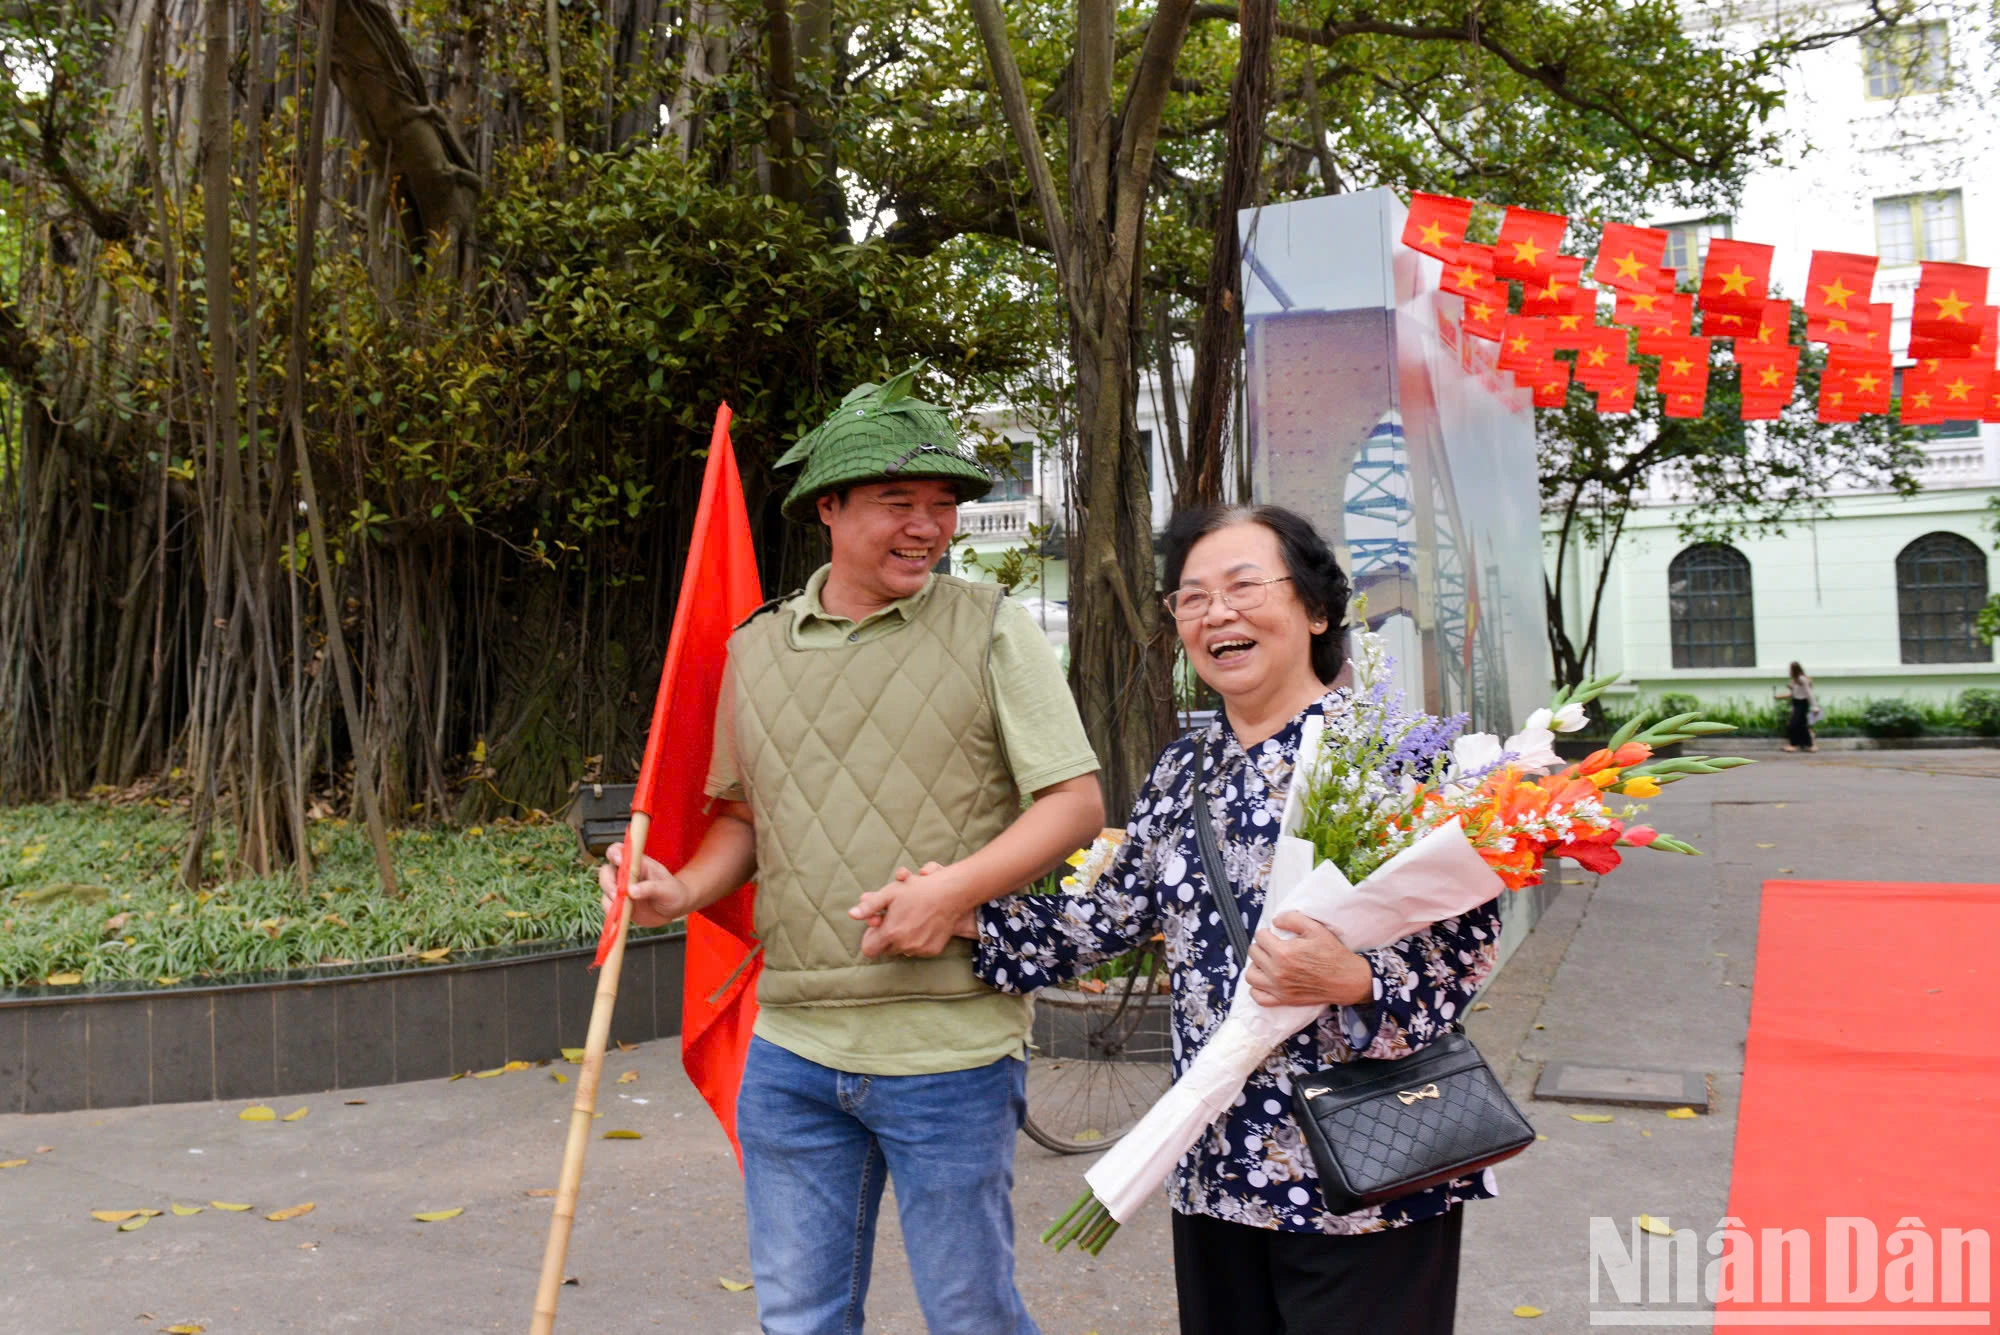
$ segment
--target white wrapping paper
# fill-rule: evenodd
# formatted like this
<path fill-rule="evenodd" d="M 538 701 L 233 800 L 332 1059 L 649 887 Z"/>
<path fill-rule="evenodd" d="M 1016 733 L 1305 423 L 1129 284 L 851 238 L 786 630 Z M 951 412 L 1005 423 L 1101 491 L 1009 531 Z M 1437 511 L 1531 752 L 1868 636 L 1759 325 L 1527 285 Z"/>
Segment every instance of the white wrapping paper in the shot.
<path fill-rule="evenodd" d="M 1355 885 L 1331 862 L 1313 866 L 1314 847 L 1293 834 L 1299 823 L 1303 782 L 1294 780 L 1282 820 L 1262 921 L 1270 923 L 1287 911 L 1299 911 L 1323 923 L 1356 953 L 1393 943 L 1429 925 L 1484 904 L 1506 888 L 1473 848 L 1455 820 L 1427 834 Z M 1279 1045 L 1330 1009 L 1323 1005 L 1265 1007 L 1253 999 L 1246 981 L 1240 977 L 1227 1016 L 1182 1076 L 1135 1126 L 1085 1175 L 1094 1195 L 1119 1222 L 1126 1222 L 1161 1187 L 1178 1161 L 1234 1102 L 1246 1080 Z M 1324 725 L 1316 716 L 1305 723 L 1295 775 L 1307 774 L 1317 756 Z"/>

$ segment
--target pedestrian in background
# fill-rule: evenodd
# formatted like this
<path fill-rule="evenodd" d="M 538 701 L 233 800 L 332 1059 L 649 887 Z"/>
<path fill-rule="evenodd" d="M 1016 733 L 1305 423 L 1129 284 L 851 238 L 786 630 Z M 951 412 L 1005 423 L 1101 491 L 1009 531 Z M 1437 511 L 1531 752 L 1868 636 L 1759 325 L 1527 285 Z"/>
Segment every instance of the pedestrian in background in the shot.
<path fill-rule="evenodd" d="M 1787 727 L 1787 742 L 1783 749 L 1787 751 L 1816 751 L 1816 741 L 1810 725 L 1820 717 L 1814 694 L 1812 679 L 1795 660 L 1789 665 L 1789 682 L 1776 691 L 1776 698 L 1790 700 L 1790 714 Z"/>

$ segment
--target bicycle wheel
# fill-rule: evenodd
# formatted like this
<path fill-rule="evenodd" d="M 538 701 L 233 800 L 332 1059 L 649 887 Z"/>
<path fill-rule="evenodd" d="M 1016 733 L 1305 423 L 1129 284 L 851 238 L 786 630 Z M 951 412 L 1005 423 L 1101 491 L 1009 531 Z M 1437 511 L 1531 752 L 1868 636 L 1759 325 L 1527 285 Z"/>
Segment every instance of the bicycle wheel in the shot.
<path fill-rule="evenodd" d="M 1160 964 L 1156 946 L 1148 945 L 1119 958 L 1103 969 L 1102 992 L 1082 987 L 1042 990 L 1036 997 L 1024 1130 L 1037 1143 L 1060 1154 L 1086 1153 L 1104 1149 L 1129 1130 L 1171 1085 L 1170 999 L 1154 972 Z"/>

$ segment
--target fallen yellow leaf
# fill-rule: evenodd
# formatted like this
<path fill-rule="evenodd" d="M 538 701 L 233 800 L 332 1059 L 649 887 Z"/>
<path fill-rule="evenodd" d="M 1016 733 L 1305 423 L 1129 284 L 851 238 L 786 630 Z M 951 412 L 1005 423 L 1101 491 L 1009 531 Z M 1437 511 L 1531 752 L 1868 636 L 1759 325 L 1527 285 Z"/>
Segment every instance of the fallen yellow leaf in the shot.
<path fill-rule="evenodd" d="M 417 952 L 417 958 L 429 962 L 440 961 L 449 955 L 451 947 L 441 947 L 433 949 Z"/>
<path fill-rule="evenodd" d="M 531 1197 L 554 1197 L 557 1193 L 557 1188 L 539 1188 L 537 1189 L 530 1189 L 525 1193 Z"/>
<path fill-rule="evenodd" d="M 456 1207 L 446 1210 L 416 1213 L 412 1216 L 414 1220 L 421 1222 L 437 1222 L 457 1217 L 463 1213 L 463 1207 Z"/>
<path fill-rule="evenodd" d="M 295 1122 L 303 1119 L 309 1114 L 309 1107 L 302 1106 L 288 1114 L 284 1115 L 281 1120 L 288 1122 Z"/>
<path fill-rule="evenodd" d="M 1470 1011 L 1474 1012 L 1486 1010 L 1490 1009 L 1490 1004 L 1482 1001 L 1475 1003 L 1470 1007 Z"/>
<path fill-rule="evenodd" d="M 274 1222 L 284 1222 L 304 1215 L 311 1212 L 315 1207 L 315 1203 L 307 1202 L 299 1205 L 278 1210 L 266 1216 L 267 1220 Z"/>
<path fill-rule="evenodd" d="M 344 1100 L 345 1106 L 366 1106 L 368 1101 L 364 1099 L 348 1099 Z"/>
<path fill-rule="evenodd" d="M 204 1335 L 206 1327 L 198 1324 L 179 1324 L 163 1328 L 165 1335 Z"/>
<path fill-rule="evenodd" d="M 621 1040 L 616 1042 L 617 1049 L 622 1052 L 629 1052 L 636 1049 L 637 1044 Z"/>
<path fill-rule="evenodd" d="M 80 984 L 83 980 L 83 976 L 79 973 L 73 972 L 63 972 L 49 975 L 44 982 L 50 986 L 68 986 Z"/>
<path fill-rule="evenodd" d="M 1606 1114 L 1569 1114 L 1573 1120 L 1584 1123 L 1609 1123 L 1614 1121 L 1614 1116 Z"/>
<path fill-rule="evenodd" d="M 525 919 L 533 916 L 530 912 L 518 910 L 504 910 L 504 916 L 510 919 Z"/>
<path fill-rule="evenodd" d="M 141 1213 L 137 1217 L 124 1221 L 118 1225 L 118 1231 L 134 1231 L 145 1226 L 151 1216 Z"/>
<path fill-rule="evenodd" d="M 1545 1314 L 1543 1309 L 1534 1306 L 1522 1304 L 1515 1307 L 1512 1311 L 1512 1315 L 1518 1318 L 1538 1318 Z"/>
<path fill-rule="evenodd" d="M 1665 1116 L 1670 1119 L 1681 1120 L 1694 1119 L 1698 1114 L 1690 1107 L 1680 1107 L 1666 1112 Z"/>
<path fill-rule="evenodd" d="M 266 1105 L 259 1104 L 245 1109 L 239 1114 L 239 1119 L 248 1122 L 265 1122 L 277 1119 L 277 1115 L 274 1109 Z"/>
<path fill-rule="evenodd" d="M 1775 843 L 1763 842 L 1759 842 L 1755 846 L 1760 849 L 1770 849 L 1775 847 Z"/>
<path fill-rule="evenodd" d="M 565 1047 L 560 1050 L 563 1057 L 574 1064 L 579 1064 L 583 1061 L 585 1054 L 585 1048 L 573 1048 Z"/>
<path fill-rule="evenodd" d="M 635 1131 L 618 1129 L 604 1132 L 602 1139 L 636 1140 L 643 1139 L 642 1134 Z"/>
<path fill-rule="evenodd" d="M 172 1205 L 172 1213 L 179 1217 L 188 1217 L 203 1212 L 203 1207 L 182 1205 L 177 1203 Z"/>
<path fill-rule="evenodd" d="M 157 985 L 166 986 L 173 986 L 178 984 L 182 980 L 177 976 L 159 976 L 154 980 Z"/>
<path fill-rule="evenodd" d="M 617 1083 L 622 1084 L 629 1084 L 637 1081 L 639 1077 L 639 1073 L 635 1070 L 628 1070 L 617 1077 Z"/>
<path fill-rule="evenodd" d="M 100 1221 L 110 1223 L 121 1223 L 136 1217 L 142 1217 L 142 1210 L 96 1210 L 91 1212 L 91 1217 Z"/>
<path fill-rule="evenodd" d="M 209 1205 L 213 1208 L 223 1211 L 232 1212 L 242 1212 L 251 1210 L 253 1206 L 247 1203 L 229 1203 L 218 1201 L 210 1201 Z"/>
<path fill-rule="evenodd" d="M 27 1158 L 0 1161 L 0 1170 L 15 1168 L 26 1165 L 29 1161 Z"/>
<path fill-rule="evenodd" d="M 728 1277 L 718 1277 L 719 1284 L 726 1290 L 732 1292 L 742 1292 L 753 1288 L 753 1282 L 749 1282 L 732 1279 Z"/>
<path fill-rule="evenodd" d="M 1654 1217 L 1646 1214 L 1641 1214 L 1638 1218 L 1639 1227 L 1647 1233 L 1662 1236 L 1671 1236 L 1673 1231 L 1666 1219 Z"/>
<path fill-rule="evenodd" d="M 568 1078 L 565 1074 L 558 1072 L 551 1072 L 551 1077 L 557 1084 L 564 1084 L 568 1083 Z"/>
<path fill-rule="evenodd" d="M 485 1070 L 472 1072 L 472 1077 L 478 1079 L 489 1079 L 508 1072 L 508 1067 L 503 1066 Z"/>

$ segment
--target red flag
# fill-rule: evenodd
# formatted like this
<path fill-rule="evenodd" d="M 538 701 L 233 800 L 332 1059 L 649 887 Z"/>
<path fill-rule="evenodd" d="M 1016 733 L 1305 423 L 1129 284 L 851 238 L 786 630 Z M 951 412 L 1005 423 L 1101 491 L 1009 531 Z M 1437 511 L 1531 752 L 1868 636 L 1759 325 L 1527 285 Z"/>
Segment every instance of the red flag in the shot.
<path fill-rule="evenodd" d="M 1705 384 L 1693 389 L 1678 389 L 1663 393 L 1664 408 L 1663 415 L 1672 418 L 1700 418 L 1705 412 Z"/>
<path fill-rule="evenodd" d="M 1573 293 L 1570 308 L 1547 318 L 1548 342 L 1550 347 L 1557 349 L 1580 350 L 1589 344 L 1594 334 L 1596 309 L 1595 295 L 1590 289 L 1578 289 Z"/>
<path fill-rule="evenodd" d="M 1845 397 L 1842 402 L 1859 413 L 1880 414 L 1889 411 L 1893 385 L 1893 363 L 1890 356 L 1848 348 L 1835 348 L 1829 356 L 1822 377 L 1822 398 L 1829 389 L 1840 390 Z"/>
<path fill-rule="evenodd" d="M 1640 329 L 1664 328 L 1671 314 L 1670 298 L 1659 293 L 1642 292 L 1638 293 L 1620 293 L 1616 296 L 1613 319 L 1617 323 Z"/>
<path fill-rule="evenodd" d="M 1464 298 L 1463 330 L 1469 335 L 1495 341 L 1501 337 L 1507 315 L 1507 289 L 1505 283 L 1491 282 Z"/>
<path fill-rule="evenodd" d="M 1989 273 L 1986 267 L 1952 263 L 1924 262 L 1915 296 L 1911 328 L 1911 338 L 1946 340 L 1969 349 L 1977 340 L 1983 320 Z"/>
<path fill-rule="evenodd" d="M 1570 364 L 1559 360 L 1552 360 L 1533 388 L 1533 405 L 1538 408 L 1559 408 L 1565 406 L 1570 375 Z"/>
<path fill-rule="evenodd" d="M 1654 335 L 1650 336 L 1660 358 L 1657 387 L 1667 404 L 1666 416 L 1700 417 L 1703 409 L 1709 372 L 1709 344 L 1707 339 L 1694 336 L 1668 336 Z"/>
<path fill-rule="evenodd" d="M 1985 423 L 2000 423 L 2000 373 L 1990 373 L 1988 377 L 1988 393 L 1985 407 L 1979 419 Z"/>
<path fill-rule="evenodd" d="M 1993 363 L 1996 347 L 2000 347 L 2000 307 L 1989 305 L 1984 307 L 1975 342 L 1969 348 L 1961 341 L 1913 335 L 1909 347 L 1909 356 L 1919 360 L 1931 358 L 1970 359 Z"/>
<path fill-rule="evenodd" d="M 1757 317 L 1741 310 L 1723 310 L 1703 306 L 1702 335 L 1709 337 L 1725 337 L 1734 338 L 1748 335 L 1754 337 L 1754 332 L 1758 325 Z"/>
<path fill-rule="evenodd" d="M 1796 385 L 1799 348 L 1793 345 L 1765 348 L 1739 342 L 1737 351 L 1743 420 L 1773 420 L 1780 416 L 1784 406 L 1790 402 Z"/>
<path fill-rule="evenodd" d="M 1494 272 L 1497 277 L 1518 280 L 1527 283 L 1545 282 L 1552 272 L 1560 243 L 1568 222 L 1568 217 L 1510 206 L 1506 211 L 1494 248 Z"/>
<path fill-rule="evenodd" d="M 1616 381 L 1602 385 L 1597 390 L 1595 409 L 1600 415 L 1615 415 L 1628 413 L 1633 409 L 1638 383 L 1639 370 L 1637 366 L 1628 364 L 1624 375 Z"/>
<path fill-rule="evenodd" d="M 1554 315 L 1570 310 L 1581 278 L 1584 260 L 1578 256 L 1556 255 L 1546 273 L 1533 283 L 1524 284 L 1522 313 L 1530 315 Z"/>
<path fill-rule="evenodd" d="M 711 822 L 704 787 L 714 740 L 713 729 L 731 630 L 763 602 L 747 512 L 729 433 L 730 411 L 725 404 L 717 412 L 687 560 L 633 804 L 652 818 L 645 852 L 670 868 L 682 866 L 693 854 Z M 755 983 L 761 958 L 754 953 L 753 887 L 746 886 L 689 919 L 683 992 L 682 1049 L 684 1067 L 735 1145 L 735 1102 L 756 1010 Z M 598 951 L 600 964 L 615 937 L 620 906 L 615 904 Z M 633 860 L 629 846 L 618 889 L 621 900 Z"/>
<path fill-rule="evenodd" d="M 1617 290 L 1633 292 L 1655 290 L 1656 273 L 1660 267 L 1668 237 L 1664 230 L 1609 222 L 1604 226 L 1592 278 Z"/>
<path fill-rule="evenodd" d="M 1622 381 L 1633 368 L 1628 357 L 1628 335 L 1625 329 L 1609 326 L 1600 326 L 1592 328 L 1589 340 L 1578 351 L 1575 378 L 1587 387 L 1595 389 Z"/>
<path fill-rule="evenodd" d="M 1704 310 L 1734 311 L 1754 320 L 1761 315 L 1763 302 L 1768 297 L 1769 275 L 1775 250 L 1771 245 L 1720 237 L 1712 239 L 1702 269 L 1700 304 Z"/>
<path fill-rule="evenodd" d="M 1454 257 L 1449 252 L 1451 247 L 1462 241 L 1470 218 L 1473 203 L 1467 199 L 1416 192 L 1412 197 L 1402 237 L 1403 244 L 1447 262 Z"/>
<path fill-rule="evenodd" d="M 1866 317 L 1878 262 L 1876 256 L 1827 251 L 1813 251 L 1803 306 L 1809 316 L 1843 318 Z"/>
<path fill-rule="evenodd" d="M 1822 423 L 1845 423 L 1858 422 L 1861 416 L 1860 407 L 1851 392 L 1842 388 L 1834 381 L 1828 379 L 1822 381 L 1818 403 L 1817 420 Z"/>
<path fill-rule="evenodd" d="M 1546 322 L 1543 318 L 1509 315 L 1505 319 L 1500 341 L 1501 345 L 1496 365 L 1501 370 L 1534 370 L 1548 355 Z"/>
<path fill-rule="evenodd" d="M 1991 369 L 1976 361 L 1930 359 L 1906 370 L 1904 374 L 1902 419 L 1905 423 L 1920 422 L 1927 423 L 1978 418 L 1985 406 Z"/>
<path fill-rule="evenodd" d="M 1851 314 L 1808 315 L 1807 340 L 1826 343 L 1830 348 L 1869 350 L 1879 347 L 1886 348 L 1891 321 L 1891 304 L 1884 303 L 1860 307 Z"/>
<path fill-rule="evenodd" d="M 1483 290 L 1493 285 L 1493 248 L 1475 243 L 1462 243 L 1452 247 L 1450 257 L 1445 261 L 1441 281 L 1443 290 L 1470 297 L 1478 296 Z"/>
<path fill-rule="evenodd" d="M 1754 329 L 1738 334 L 1737 350 L 1778 348 L 1789 344 L 1791 329 L 1791 305 L 1785 299 L 1766 299 L 1762 314 Z"/>

